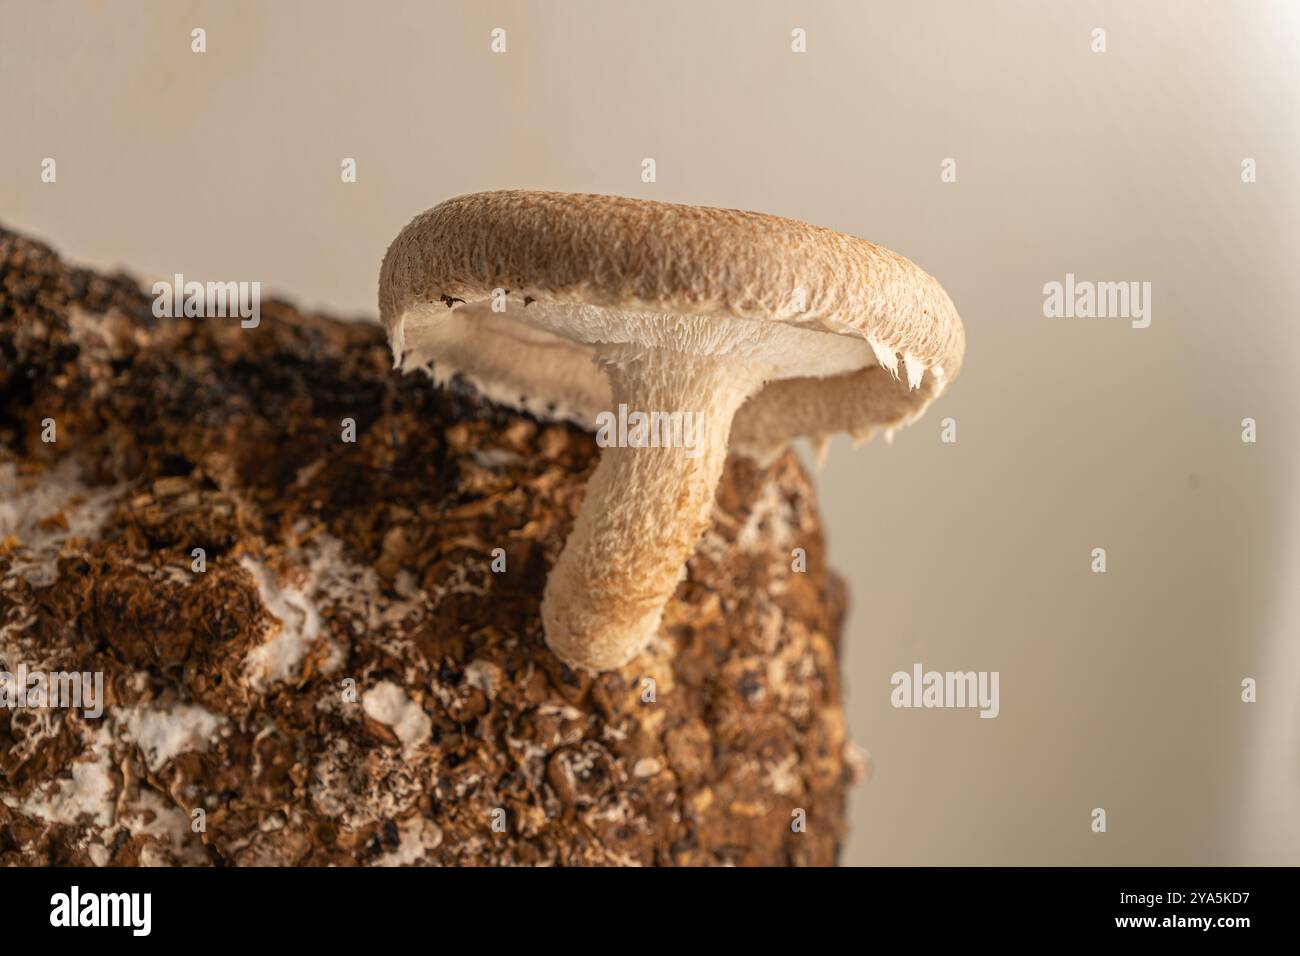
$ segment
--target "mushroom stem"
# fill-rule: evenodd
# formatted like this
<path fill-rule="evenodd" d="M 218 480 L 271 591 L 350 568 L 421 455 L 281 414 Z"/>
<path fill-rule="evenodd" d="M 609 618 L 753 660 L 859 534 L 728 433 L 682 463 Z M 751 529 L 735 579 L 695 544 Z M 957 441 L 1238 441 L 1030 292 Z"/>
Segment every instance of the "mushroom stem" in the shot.
<path fill-rule="evenodd" d="M 682 577 L 683 568 L 709 524 L 717 486 L 725 462 L 730 428 L 736 409 L 763 384 L 763 371 L 749 363 L 719 355 L 692 356 L 675 350 L 601 344 L 596 351 L 610 379 L 615 416 L 658 413 L 660 426 L 678 412 L 681 438 L 676 447 L 606 447 L 589 483 L 574 528 L 547 582 L 541 609 L 548 645 L 567 665 L 598 671 L 620 667 L 639 653 L 657 631 L 664 607 Z M 629 445 L 638 437 L 628 428 Z"/>

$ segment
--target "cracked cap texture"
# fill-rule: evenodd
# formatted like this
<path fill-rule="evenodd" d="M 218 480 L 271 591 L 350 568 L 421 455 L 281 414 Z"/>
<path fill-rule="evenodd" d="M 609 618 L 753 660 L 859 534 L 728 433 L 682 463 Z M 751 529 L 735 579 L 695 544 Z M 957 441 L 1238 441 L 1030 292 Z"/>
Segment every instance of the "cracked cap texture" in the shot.
<path fill-rule="evenodd" d="M 764 448 L 799 436 L 828 437 L 845 431 L 859 438 L 913 421 L 960 371 L 965 333 L 953 304 L 937 281 L 907 259 L 865 240 L 801 222 L 759 213 L 608 196 L 503 190 L 453 198 L 416 217 L 391 244 L 381 269 L 380 312 L 401 366 L 429 368 L 440 382 L 458 373 L 494 399 L 517 408 L 586 425 L 609 401 L 608 385 L 590 357 L 589 348 L 492 312 L 487 303 L 501 289 L 510 301 L 507 316 L 526 315 L 532 302 L 708 318 L 721 316 L 771 322 L 869 341 L 878 361 L 846 374 L 785 379 L 768 384 L 737 413 L 731 444 Z M 432 337 L 431 332 L 450 320 L 459 324 Z"/>

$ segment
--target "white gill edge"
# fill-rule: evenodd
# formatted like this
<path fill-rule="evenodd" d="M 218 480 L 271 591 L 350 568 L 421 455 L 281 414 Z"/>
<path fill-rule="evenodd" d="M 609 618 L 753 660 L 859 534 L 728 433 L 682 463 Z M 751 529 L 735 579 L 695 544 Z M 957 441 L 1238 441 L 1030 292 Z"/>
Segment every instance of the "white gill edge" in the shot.
<path fill-rule="evenodd" d="M 406 361 L 405 332 L 406 317 L 404 313 L 398 320 L 390 337 L 390 343 L 394 358 L 394 368 L 406 373 L 413 367 L 421 367 L 440 386 L 445 386 L 459 371 L 429 357 L 412 356 L 415 362 Z M 923 362 L 910 352 L 902 352 L 867 335 L 866 339 L 879 363 L 898 380 L 900 355 L 910 391 L 919 388 L 927 369 Z M 516 395 L 510 396 L 473 376 L 465 375 L 476 389 L 490 399 L 517 409 L 521 407 Z M 546 417 L 569 421 L 580 427 L 590 427 L 584 418 L 573 409 L 557 408 Z M 884 429 L 884 441 L 890 445 L 897 429 L 911 425 L 923 414 L 929 402 L 911 416 Z M 876 425 L 850 432 L 853 447 L 858 447 L 871 439 L 880 430 Z M 934 366 L 930 370 L 936 381 L 932 399 L 937 397 L 944 391 L 945 379 L 943 366 Z M 824 440 L 813 443 L 819 470 L 825 464 L 829 444 Z M 777 447 L 765 450 L 761 457 L 775 459 L 787 445 L 780 443 Z M 536 412 L 525 406 L 524 411 Z"/>

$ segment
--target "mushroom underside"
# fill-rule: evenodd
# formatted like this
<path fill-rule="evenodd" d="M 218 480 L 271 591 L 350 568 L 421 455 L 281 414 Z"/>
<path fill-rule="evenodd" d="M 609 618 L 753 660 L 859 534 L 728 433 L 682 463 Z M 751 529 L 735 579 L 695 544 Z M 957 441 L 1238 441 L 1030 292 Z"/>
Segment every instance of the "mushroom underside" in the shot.
<path fill-rule="evenodd" d="M 546 419 L 568 421 L 588 431 L 596 431 L 598 414 L 613 407 L 610 384 L 595 358 L 599 333 L 610 328 L 612 318 L 653 318 L 681 325 L 763 327 L 773 333 L 768 345 L 781 361 L 735 415 L 729 443 L 732 450 L 763 458 L 801 436 L 819 440 L 847 433 L 857 442 L 866 441 L 882 428 L 891 431 L 918 418 L 946 384 L 943 367 L 924 367 L 900 347 L 889 346 L 859 334 L 837 334 L 781 323 L 705 315 L 676 316 L 579 306 L 549 306 L 526 297 L 506 300 L 487 298 L 451 303 L 424 303 L 407 309 L 391 326 L 390 337 L 396 365 L 402 370 L 425 369 L 440 386 L 459 376 L 491 401 Z M 496 311 L 493 305 L 504 302 L 507 311 Z"/>

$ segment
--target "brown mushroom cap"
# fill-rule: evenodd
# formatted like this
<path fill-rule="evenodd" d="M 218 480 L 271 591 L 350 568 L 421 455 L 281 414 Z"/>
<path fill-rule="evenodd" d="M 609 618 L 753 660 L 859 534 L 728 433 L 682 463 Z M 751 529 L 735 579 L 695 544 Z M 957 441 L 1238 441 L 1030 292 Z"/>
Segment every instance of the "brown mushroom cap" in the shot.
<path fill-rule="evenodd" d="M 610 382 L 594 360 L 592 342 L 569 334 L 565 313 L 604 311 L 623 316 L 680 317 L 707 322 L 750 320 L 813 334 L 784 339 L 792 363 L 738 409 L 731 432 L 731 446 L 760 451 L 800 436 L 822 438 L 845 432 L 862 439 L 913 420 L 958 375 L 964 348 L 964 330 L 949 298 L 935 279 L 901 256 L 864 240 L 789 219 L 757 213 L 607 196 L 504 190 L 452 198 L 415 218 L 390 245 L 380 273 L 380 311 L 401 368 L 427 367 L 440 383 L 458 372 L 493 400 L 543 416 L 567 419 L 590 429 L 598 412 L 610 408 Z M 506 311 L 492 311 L 493 294 L 506 297 Z"/>

